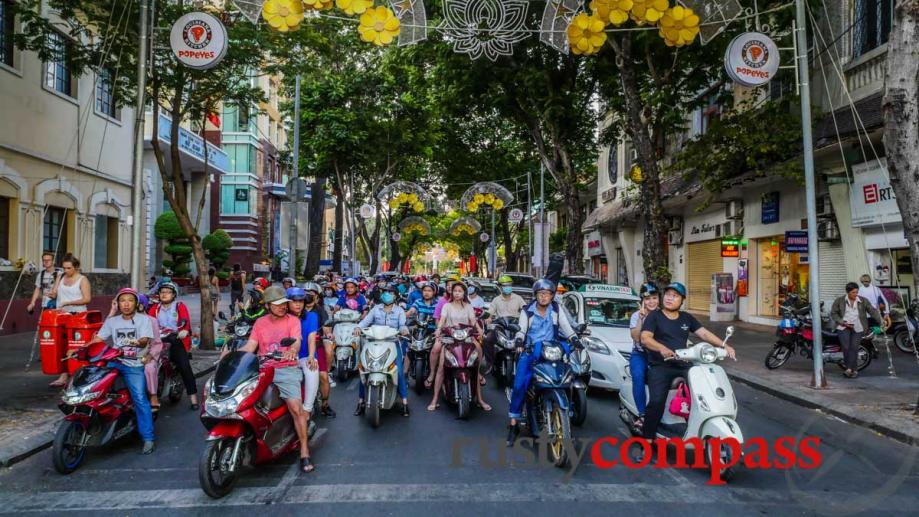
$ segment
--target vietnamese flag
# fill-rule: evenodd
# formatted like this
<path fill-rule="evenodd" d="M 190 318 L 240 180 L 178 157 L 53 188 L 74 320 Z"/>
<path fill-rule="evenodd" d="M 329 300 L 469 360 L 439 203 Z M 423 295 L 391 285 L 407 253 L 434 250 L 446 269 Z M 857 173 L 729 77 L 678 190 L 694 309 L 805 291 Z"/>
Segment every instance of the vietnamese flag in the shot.
<path fill-rule="evenodd" d="M 213 112 L 212 112 L 207 115 L 208 122 L 209 120 L 215 127 L 219 129 L 221 126 L 221 122 L 220 118 L 217 113 Z"/>

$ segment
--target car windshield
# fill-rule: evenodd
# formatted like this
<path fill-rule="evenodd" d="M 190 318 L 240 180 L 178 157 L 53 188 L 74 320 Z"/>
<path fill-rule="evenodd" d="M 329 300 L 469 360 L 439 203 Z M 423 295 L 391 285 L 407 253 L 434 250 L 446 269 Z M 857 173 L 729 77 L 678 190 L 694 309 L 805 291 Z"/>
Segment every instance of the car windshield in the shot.
<path fill-rule="evenodd" d="M 607 298 L 601 298 L 585 297 L 584 301 L 586 316 L 586 321 L 591 325 L 596 325 L 616 327 L 628 327 L 629 321 L 631 314 L 639 308 L 638 301 Z"/>
<path fill-rule="evenodd" d="M 491 302 L 499 293 L 497 287 L 493 285 L 482 285 L 479 291 L 479 295 L 487 302 Z"/>

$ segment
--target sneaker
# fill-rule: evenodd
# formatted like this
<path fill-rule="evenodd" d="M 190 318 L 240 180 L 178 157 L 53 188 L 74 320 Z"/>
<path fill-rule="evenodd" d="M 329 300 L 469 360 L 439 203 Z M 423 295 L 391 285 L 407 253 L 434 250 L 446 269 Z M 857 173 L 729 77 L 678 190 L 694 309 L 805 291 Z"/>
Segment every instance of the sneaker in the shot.
<path fill-rule="evenodd" d="M 519 423 L 517 424 L 509 424 L 508 426 L 507 447 L 512 447 L 520 433 Z"/>
<path fill-rule="evenodd" d="M 337 386 L 337 384 L 334 379 L 333 380 L 330 376 L 329 381 L 329 385 L 332 389 L 333 388 Z"/>
<path fill-rule="evenodd" d="M 154 441 L 144 441 L 143 448 L 141 454 L 146 455 L 153 453 L 155 449 L 155 445 Z"/>

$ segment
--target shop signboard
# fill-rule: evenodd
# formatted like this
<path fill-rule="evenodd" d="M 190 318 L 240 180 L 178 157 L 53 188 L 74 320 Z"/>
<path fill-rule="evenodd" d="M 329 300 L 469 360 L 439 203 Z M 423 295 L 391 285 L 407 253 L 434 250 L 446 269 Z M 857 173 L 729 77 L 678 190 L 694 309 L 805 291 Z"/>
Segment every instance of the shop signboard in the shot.
<path fill-rule="evenodd" d="M 721 240 L 721 256 L 727 258 L 738 258 L 740 255 L 740 241 L 735 239 Z"/>
<path fill-rule="evenodd" d="M 761 224 L 770 224 L 779 222 L 780 218 L 780 193 L 776 191 L 763 194 L 761 208 Z"/>
<path fill-rule="evenodd" d="M 897 223 L 902 221 L 894 193 L 889 181 L 885 158 L 858 164 L 852 166 L 853 181 L 850 191 L 850 198 L 852 210 L 852 227 L 863 227 Z"/>
<path fill-rule="evenodd" d="M 228 42 L 227 32 L 221 21 L 209 14 L 201 12 L 192 12 L 184 15 L 174 22 L 170 32 L 170 45 L 176 58 L 179 62 L 192 69 L 203 70 L 212 68 L 220 62 L 227 52 Z"/>
<path fill-rule="evenodd" d="M 749 87 L 757 87 L 766 84 L 775 77 L 780 65 L 780 55 L 779 50 L 775 42 L 765 34 L 754 32 L 747 32 L 739 35 L 730 43 L 726 51 L 724 62 L 726 71 L 729 77 L 737 83 Z"/>
<path fill-rule="evenodd" d="M 603 254 L 602 244 L 599 232 L 593 231 L 588 234 L 587 239 L 587 244 L 588 256 L 591 257 L 598 256 Z"/>
<path fill-rule="evenodd" d="M 786 231 L 784 245 L 786 253 L 808 253 L 808 232 L 805 230 L 799 230 L 797 231 Z"/>

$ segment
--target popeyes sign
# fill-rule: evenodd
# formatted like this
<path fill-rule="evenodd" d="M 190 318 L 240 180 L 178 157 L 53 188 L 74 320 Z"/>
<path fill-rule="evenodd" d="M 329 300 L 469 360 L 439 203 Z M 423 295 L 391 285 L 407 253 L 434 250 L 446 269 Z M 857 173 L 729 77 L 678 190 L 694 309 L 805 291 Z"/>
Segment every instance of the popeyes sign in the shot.
<path fill-rule="evenodd" d="M 780 61 L 779 51 L 774 41 L 764 34 L 755 32 L 748 32 L 739 35 L 728 46 L 725 56 L 725 66 L 727 74 L 737 83 L 749 87 L 762 86 L 772 80 L 779 69 Z"/>
<path fill-rule="evenodd" d="M 217 65 L 223 58 L 227 50 L 228 41 L 226 29 L 220 21 L 210 14 L 199 12 L 192 12 L 181 17 L 173 24 L 170 35 L 170 45 L 178 61 L 190 68 L 201 70 L 209 69 Z"/>

